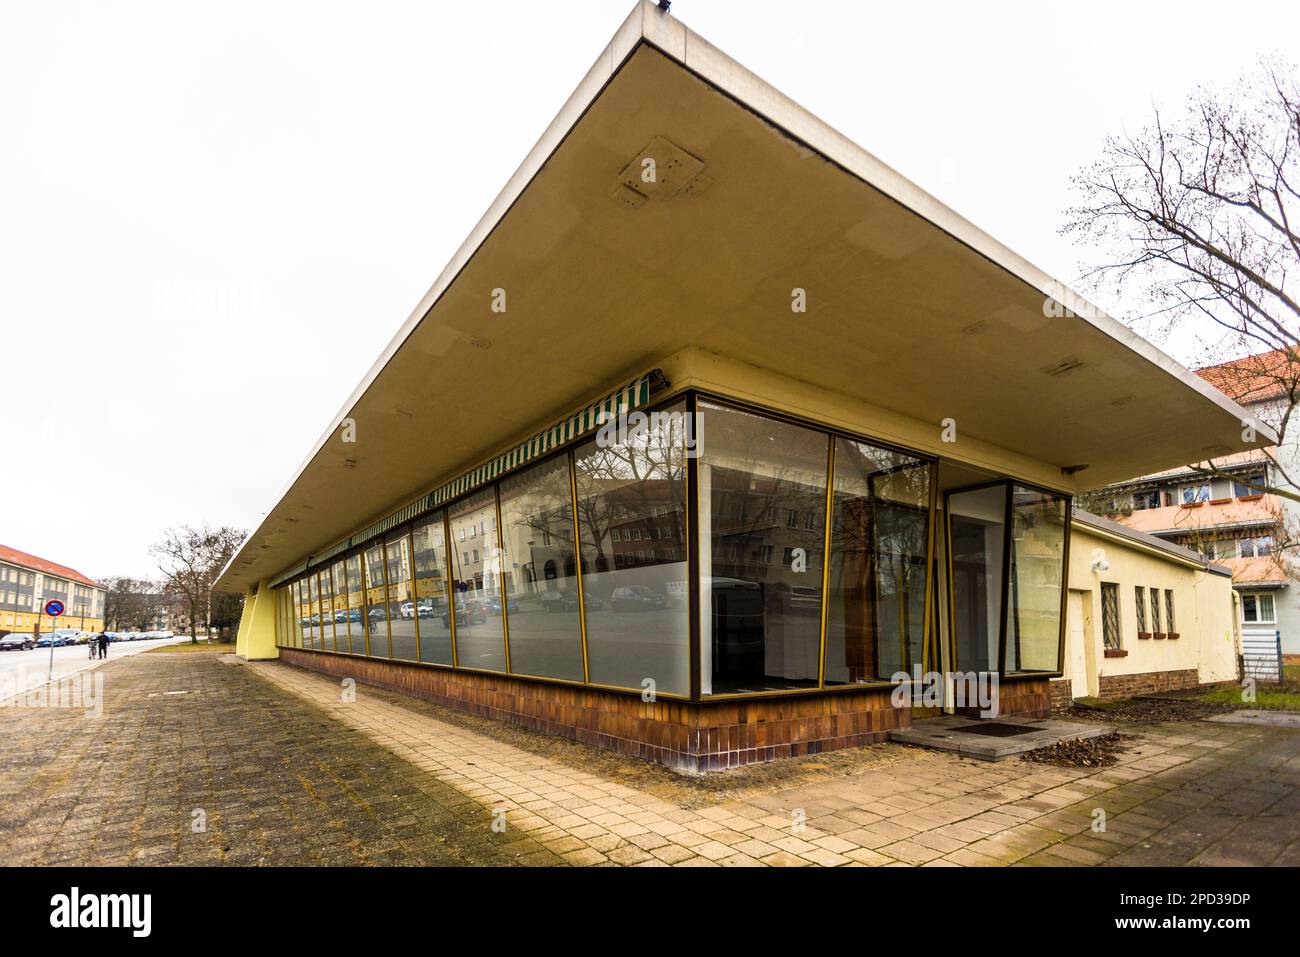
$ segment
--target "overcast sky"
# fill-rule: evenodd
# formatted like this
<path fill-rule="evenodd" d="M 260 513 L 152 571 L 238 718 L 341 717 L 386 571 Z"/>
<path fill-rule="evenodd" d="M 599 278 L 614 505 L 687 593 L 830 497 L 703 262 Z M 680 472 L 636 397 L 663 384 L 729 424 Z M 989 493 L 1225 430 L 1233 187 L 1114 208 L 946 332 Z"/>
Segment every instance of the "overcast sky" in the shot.
<path fill-rule="evenodd" d="M 0 13 L 0 390 L 7 411 L 0 432 L 0 541 L 98 576 L 153 573 L 148 548 L 166 525 L 206 522 L 252 528 L 631 9 L 631 0 L 548 2 L 68 2 L 4 0 Z M 1143 125 L 1154 104 L 1175 105 L 1199 82 L 1229 81 L 1266 52 L 1297 56 L 1300 4 L 1214 3 L 872 3 L 677 0 L 672 13 L 725 51 L 1034 263 L 1068 282 L 1078 275 L 1079 253 L 1058 236 L 1071 173 L 1095 156 L 1106 134 Z M 1177 359 L 1194 361 L 1186 343 L 1166 342 Z"/>

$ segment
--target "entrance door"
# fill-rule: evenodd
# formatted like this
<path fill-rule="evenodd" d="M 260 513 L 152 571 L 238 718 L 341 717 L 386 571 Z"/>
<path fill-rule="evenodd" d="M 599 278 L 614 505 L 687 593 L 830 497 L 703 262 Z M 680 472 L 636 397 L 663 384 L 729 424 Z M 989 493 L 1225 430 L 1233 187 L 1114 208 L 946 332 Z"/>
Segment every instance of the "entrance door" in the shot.
<path fill-rule="evenodd" d="M 1089 681 L 1085 638 L 1084 611 L 1084 600 L 1090 593 L 1071 589 L 1068 593 L 1067 620 L 1067 655 L 1068 669 L 1066 677 L 1070 679 L 1072 697 L 1077 698 L 1088 696 L 1089 691 Z"/>

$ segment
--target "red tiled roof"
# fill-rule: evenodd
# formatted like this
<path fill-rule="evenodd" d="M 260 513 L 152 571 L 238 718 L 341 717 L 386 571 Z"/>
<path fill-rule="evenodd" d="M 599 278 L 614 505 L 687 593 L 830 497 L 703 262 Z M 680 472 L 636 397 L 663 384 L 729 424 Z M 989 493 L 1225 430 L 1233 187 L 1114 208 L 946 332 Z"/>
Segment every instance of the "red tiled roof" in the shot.
<path fill-rule="evenodd" d="M 1196 374 L 1238 403 L 1247 404 L 1276 398 L 1296 392 L 1300 384 L 1300 360 L 1292 353 L 1282 350 L 1268 352 L 1249 356 L 1197 370 Z"/>
<path fill-rule="evenodd" d="M 69 567 L 54 563 L 22 551 L 0 544 L 0 562 L 6 562 L 32 570 L 38 571 L 92 586 L 99 587 L 96 582 L 79 572 Z"/>

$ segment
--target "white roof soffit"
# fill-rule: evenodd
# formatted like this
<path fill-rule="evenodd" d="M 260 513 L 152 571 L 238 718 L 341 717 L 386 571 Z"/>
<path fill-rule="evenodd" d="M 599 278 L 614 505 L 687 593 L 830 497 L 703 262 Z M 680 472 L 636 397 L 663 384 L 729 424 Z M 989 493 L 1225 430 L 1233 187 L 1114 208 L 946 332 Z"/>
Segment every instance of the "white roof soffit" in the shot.
<path fill-rule="evenodd" d="M 961 434 L 1080 473 L 1077 481 L 1090 487 L 1244 449 L 1241 423 L 1248 413 L 1111 317 L 1107 317 L 646 1 L 639 3 L 482 219 L 329 425 L 262 523 L 223 572 L 218 587 L 242 590 L 323 548 L 541 424 L 685 347 L 699 347 L 931 422 L 953 417 Z M 660 168 L 659 186 L 633 195 L 620 182 L 649 149 L 676 158 Z M 357 422 L 357 444 L 338 441 L 345 417 Z M 807 313 L 791 314 L 793 289 L 807 290 Z M 491 311 L 491 290 L 506 289 L 507 312 Z M 1074 307 L 1064 315 L 1050 314 L 1049 298 Z M 1257 427 L 1261 443 L 1276 441 L 1267 428 Z"/>

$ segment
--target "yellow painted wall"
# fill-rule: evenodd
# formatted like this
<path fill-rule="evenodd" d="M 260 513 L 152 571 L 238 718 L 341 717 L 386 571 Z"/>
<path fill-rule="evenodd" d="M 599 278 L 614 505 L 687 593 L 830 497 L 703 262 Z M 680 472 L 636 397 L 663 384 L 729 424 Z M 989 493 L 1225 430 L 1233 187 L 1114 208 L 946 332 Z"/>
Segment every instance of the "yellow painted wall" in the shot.
<path fill-rule="evenodd" d="M 236 639 L 236 654 L 248 660 L 262 660 L 279 658 L 279 653 L 276 643 L 276 611 L 275 594 L 263 581 L 256 592 L 246 595 Z"/>
<path fill-rule="evenodd" d="M 1081 480 L 1064 475 L 1059 466 L 1003 449 L 967 434 L 960 413 L 959 409 L 952 412 L 955 424 L 955 441 L 945 442 L 941 421 L 928 422 L 767 370 L 696 349 L 685 349 L 657 363 L 675 390 L 692 387 L 756 404 L 787 414 L 990 471 L 1068 493 L 1081 488 Z"/>
<path fill-rule="evenodd" d="M 56 620 L 34 612 L 0 610 L 0 631 L 20 633 L 34 633 L 39 617 L 41 633 L 45 634 L 58 629 L 76 629 L 97 632 L 103 630 L 104 624 L 103 619 L 87 616 L 83 619 L 80 615 L 63 615 Z"/>
<path fill-rule="evenodd" d="M 1096 677 L 1196 669 L 1201 683 L 1231 680 L 1237 676 L 1237 635 L 1231 578 L 1206 571 L 1192 563 L 1074 522 L 1069 571 L 1069 588 L 1082 594 L 1086 663 L 1095 675 L 1081 674 L 1067 634 L 1065 676 L 1071 679 L 1074 696 L 1096 693 Z M 1174 591 L 1178 640 L 1138 639 L 1135 585 L 1146 589 L 1147 627 L 1151 630 L 1149 588 Z M 1127 656 L 1107 659 L 1103 653 L 1101 586 L 1104 581 L 1118 584 L 1121 645 Z M 1106 571 L 1094 571 L 1092 565 L 1100 559 L 1110 564 Z"/>

